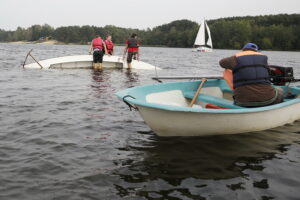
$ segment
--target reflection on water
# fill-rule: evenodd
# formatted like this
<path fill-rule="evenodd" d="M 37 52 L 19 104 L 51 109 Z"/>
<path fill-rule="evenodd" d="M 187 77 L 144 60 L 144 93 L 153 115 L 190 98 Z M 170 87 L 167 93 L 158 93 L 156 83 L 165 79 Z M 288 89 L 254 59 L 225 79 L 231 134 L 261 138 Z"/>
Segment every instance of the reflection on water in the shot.
<path fill-rule="evenodd" d="M 95 89 L 95 91 L 99 92 L 99 94 L 103 92 L 107 92 L 109 90 L 110 84 L 109 77 L 110 79 L 109 73 L 106 72 L 102 70 L 91 70 L 92 74 L 92 78 L 93 80 L 91 86 L 91 87 Z"/>
<path fill-rule="evenodd" d="M 127 77 L 128 80 L 127 83 L 138 82 L 138 73 L 133 71 L 130 69 L 124 69 L 123 71 Z"/>
<path fill-rule="evenodd" d="M 20 67 L 28 51 L 33 48 L 35 57 L 40 60 L 54 57 L 86 54 L 86 46 L 0 44 L 0 89 L 0 199 L 10 200 L 21 199 L 35 200 L 48 199 L 202 199 L 299 199 L 300 171 L 300 122 L 266 131 L 239 135 L 220 136 L 197 138 L 164 138 L 156 136 L 144 122 L 137 112 L 130 112 L 127 106 L 114 95 L 115 92 L 131 87 L 156 83 L 150 77 L 155 76 L 155 71 L 131 70 L 127 69 L 95 71 L 88 69 L 56 70 L 24 70 Z M 143 48 L 142 60 L 163 68 L 158 72 L 158 76 L 216 74 L 221 71 L 217 63 L 220 58 L 232 55 L 235 51 L 217 50 L 210 54 L 194 54 L 189 49 L 155 48 Z M 298 52 L 267 52 L 270 62 L 285 66 L 287 63 L 294 65 L 296 77 L 300 75 L 300 61 Z M 116 47 L 116 54 L 121 55 L 124 48 Z"/>
<path fill-rule="evenodd" d="M 103 70 L 92 70 L 92 77 L 95 82 L 103 82 L 106 80 L 104 79 L 103 78 Z"/>
<path fill-rule="evenodd" d="M 222 181 L 223 180 L 232 180 L 236 178 L 244 178 L 244 180 L 236 183 L 228 184 L 226 187 L 232 191 L 248 189 L 245 180 L 251 182 L 253 188 L 268 189 L 275 190 L 278 188 L 270 188 L 267 182 L 270 177 L 266 177 L 262 180 L 256 181 L 247 180 L 248 172 L 246 171 L 262 172 L 265 168 L 264 162 L 279 159 L 280 155 L 285 155 L 291 143 L 299 140 L 299 131 L 297 127 L 300 123 L 296 122 L 293 126 L 289 125 L 272 130 L 254 133 L 232 135 L 184 138 L 180 137 L 167 138 L 155 136 L 151 136 L 147 141 L 140 142 L 129 145 L 127 151 L 135 152 L 140 159 L 133 160 L 129 159 L 121 160 L 116 164 L 123 167 L 114 171 L 113 174 L 120 176 L 123 181 L 121 185 L 114 185 L 119 192 L 119 195 L 125 197 L 134 194 L 151 199 L 151 195 L 155 194 L 159 199 L 171 198 L 178 199 L 184 198 L 203 199 L 193 193 L 193 189 L 202 188 L 202 190 L 209 187 L 208 180 Z M 184 188 L 187 180 L 190 188 Z M 252 199 L 255 194 L 251 194 L 247 199 Z M 214 191 L 215 195 L 218 196 L 218 191 Z M 281 133 L 283 129 L 287 133 Z M 174 196 L 174 192 L 179 194 Z"/>

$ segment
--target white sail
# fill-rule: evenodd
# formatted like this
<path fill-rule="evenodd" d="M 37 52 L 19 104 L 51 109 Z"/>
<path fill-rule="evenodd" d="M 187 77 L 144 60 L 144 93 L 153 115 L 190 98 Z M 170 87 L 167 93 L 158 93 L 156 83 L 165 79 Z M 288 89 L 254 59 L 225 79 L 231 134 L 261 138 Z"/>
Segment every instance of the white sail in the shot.
<path fill-rule="evenodd" d="M 200 25 L 200 28 L 197 35 L 194 45 L 196 46 L 205 45 L 205 22 L 204 19 Z"/>
<path fill-rule="evenodd" d="M 211 47 L 212 48 L 213 48 L 211 36 L 210 30 L 206 22 L 205 23 L 208 35 L 208 38 L 207 45 Z"/>
<path fill-rule="evenodd" d="M 200 26 L 194 45 L 195 49 L 193 49 L 193 51 L 208 52 L 212 52 L 212 48 L 213 48 L 211 36 L 210 30 L 205 20 L 206 19 L 203 19 L 200 25 Z M 206 34 L 205 29 L 207 30 L 207 34 L 208 38 L 206 38 Z"/>

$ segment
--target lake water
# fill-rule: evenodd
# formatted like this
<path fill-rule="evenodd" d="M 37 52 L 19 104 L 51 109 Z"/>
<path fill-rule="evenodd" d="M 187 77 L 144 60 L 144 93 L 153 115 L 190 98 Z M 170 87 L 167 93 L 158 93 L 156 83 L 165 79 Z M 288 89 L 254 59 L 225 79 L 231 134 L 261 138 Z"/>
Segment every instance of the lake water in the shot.
<path fill-rule="evenodd" d="M 144 122 L 137 112 L 130 112 L 127 106 L 115 97 L 113 93 L 126 88 L 141 85 L 155 83 L 150 77 L 155 76 L 155 71 L 133 71 L 129 73 L 125 70 L 107 70 L 96 72 L 86 69 L 54 70 L 24 70 L 21 66 L 28 51 L 33 48 L 33 55 L 39 60 L 66 55 L 87 54 L 88 46 L 39 45 L 0 44 L 0 199 L 8 200 L 89 199 L 231 199 L 286 199 L 300 199 L 300 122 L 261 132 L 224 136 L 181 138 L 164 138 L 156 136 Z M 221 73 L 222 69 L 218 65 L 218 60 L 226 56 L 230 56 L 237 52 L 229 50 L 216 50 L 212 53 L 202 54 L 192 53 L 191 49 L 169 48 L 150 48 L 141 48 L 141 60 L 161 67 L 160 75 L 200 75 Z M 293 67 L 296 77 L 300 78 L 300 52 L 263 52 L 270 57 L 268 63 Z M 116 54 L 120 55 L 124 47 L 117 47 Z"/>

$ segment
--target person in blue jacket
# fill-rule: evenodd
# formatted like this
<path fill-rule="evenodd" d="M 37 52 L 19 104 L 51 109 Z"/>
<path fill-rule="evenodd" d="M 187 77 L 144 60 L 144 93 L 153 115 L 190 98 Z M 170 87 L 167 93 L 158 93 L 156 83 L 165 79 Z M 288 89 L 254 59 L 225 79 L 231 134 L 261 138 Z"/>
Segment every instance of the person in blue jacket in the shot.
<path fill-rule="evenodd" d="M 257 107 L 270 105 L 279 103 L 283 101 L 283 90 L 274 88 L 271 84 L 269 74 L 268 57 L 259 52 L 258 51 L 258 46 L 253 43 L 247 43 L 243 48 L 241 52 L 238 53 L 233 56 L 221 59 L 219 63 L 221 67 L 227 69 L 232 70 L 233 79 L 234 97 L 233 95 L 235 104 L 240 106 L 247 107 Z"/>

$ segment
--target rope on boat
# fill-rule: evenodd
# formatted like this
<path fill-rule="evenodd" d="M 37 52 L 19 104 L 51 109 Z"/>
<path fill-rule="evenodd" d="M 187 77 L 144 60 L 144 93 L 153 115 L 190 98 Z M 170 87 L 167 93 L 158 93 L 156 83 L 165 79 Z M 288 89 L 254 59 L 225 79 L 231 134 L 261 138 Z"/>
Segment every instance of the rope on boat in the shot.
<path fill-rule="evenodd" d="M 134 97 L 130 95 L 127 95 L 122 98 L 122 99 L 125 104 L 129 107 L 130 111 L 132 111 L 132 109 L 136 110 L 137 112 L 138 108 L 134 105 L 132 104 L 127 101 L 126 100 L 125 98 L 129 97 L 135 99 Z"/>

